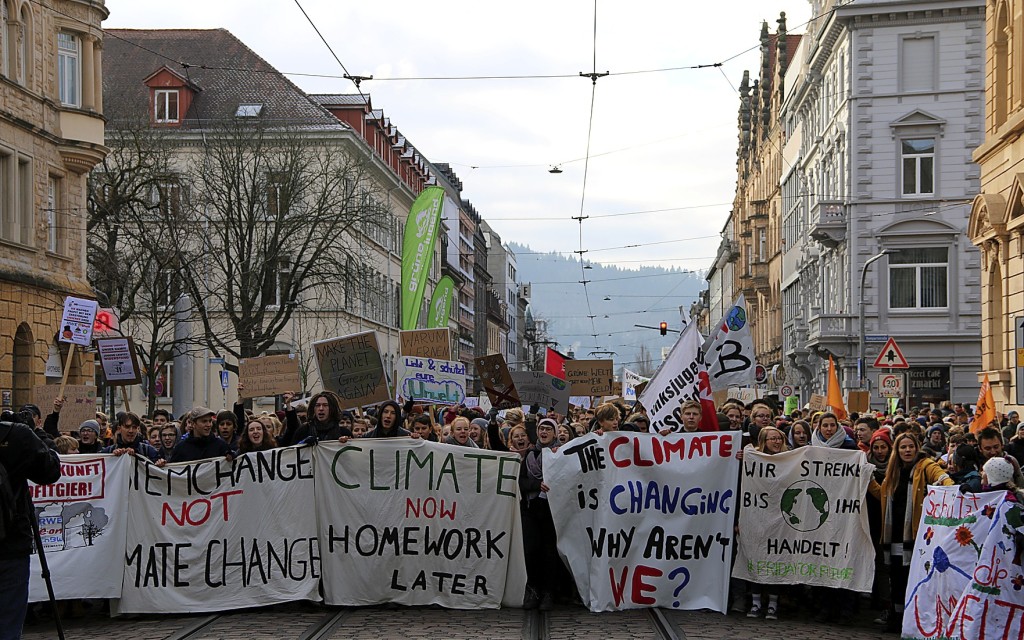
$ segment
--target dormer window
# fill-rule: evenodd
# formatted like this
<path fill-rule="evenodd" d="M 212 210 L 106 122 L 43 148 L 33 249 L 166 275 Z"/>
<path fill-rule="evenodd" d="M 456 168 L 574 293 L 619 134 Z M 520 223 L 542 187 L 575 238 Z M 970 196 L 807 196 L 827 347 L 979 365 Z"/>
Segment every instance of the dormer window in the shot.
<path fill-rule="evenodd" d="M 179 112 L 179 89 L 159 89 L 154 91 L 154 122 L 159 123 L 177 123 L 180 121 Z"/>
<path fill-rule="evenodd" d="M 263 104 L 244 103 L 239 105 L 236 111 L 236 117 L 243 118 L 255 118 L 261 115 Z"/>

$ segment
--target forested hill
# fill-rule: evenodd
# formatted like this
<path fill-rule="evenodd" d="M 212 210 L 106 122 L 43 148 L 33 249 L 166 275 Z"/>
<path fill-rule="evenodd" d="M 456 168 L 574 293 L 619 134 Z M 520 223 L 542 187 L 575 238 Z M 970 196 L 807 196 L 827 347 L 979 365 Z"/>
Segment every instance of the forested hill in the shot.
<path fill-rule="evenodd" d="M 656 326 L 663 320 L 677 330 L 680 325 L 679 306 L 690 307 L 706 284 L 702 274 L 688 269 L 639 266 L 635 269 L 592 263 L 592 269 L 582 270 L 578 259 L 555 253 L 538 253 L 523 245 L 508 243 L 516 257 L 519 282 L 532 284 L 531 310 L 535 317 L 547 320 L 549 331 L 559 343 L 560 351 L 574 350 L 578 359 L 592 358 L 590 350 L 615 350 L 616 371 L 623 364 L 637 361 L 639 348 L 644 344 L 652 354 L 655 366 L 660 360 L 661 347 L 672 345 L 675 333 L 662 338 L 657 330 L 635 328 L 636 324 Z M 579 284 L 584 272 L 587 279 L 592 311 L 598 337 L 593 338 L 583 286 Z"/>

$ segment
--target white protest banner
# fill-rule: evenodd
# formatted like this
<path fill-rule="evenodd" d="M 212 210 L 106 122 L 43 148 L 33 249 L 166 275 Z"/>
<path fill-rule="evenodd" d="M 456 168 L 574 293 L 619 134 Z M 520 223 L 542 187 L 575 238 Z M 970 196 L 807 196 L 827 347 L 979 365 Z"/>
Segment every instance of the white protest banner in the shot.
<path fill-rule="evenodd" d="M 742 293 L 702 346 L 702 350 L 713 390 L 726 389 L 730 386 L 751 387 L 755 386 L 755 354 L 753 342 L 750 332 L 745 303 L 745 298 Z"/>
<path fill-rule="evenodd" d="M 968 640 L 1007 640 L 1024 636 L 1024 571 L 1020 563 L 1020 537 L 1024 532 L 1024 512 L 1020 503 L 1008 501 L 1006 491 L 962 495 L 957 486 L 928 486 L 910 566 L 902 631 L 903 638 L 926 638 Z"/>
<path fill-rule="evenodd" d="M 469 609 L 521 606 L 526 581 L 519 510 L 518 480 L 520 456 L 442 444 L 419 439 L 390 439 L 353 440 L 348 443 L 324 442 L 316 447 L 317 488 L 315 512 L 319 515 L 325 602 L 332 605 L 361 606 L 392 602 L 408 605 L 437 604 L 448 608 Z"/>
<path fill-rule="evenodd" d="M 592 611 L 653 607 L 726 611 L 734 514 L 738 504 L 735 493 L 738 465 L 734 455 L 741 442 L 738 432 L 685 434 L 662 437 L 651 434 L 614 432 L 599 436 L 593 433 L 570 442 L 554 453 L 546 449 L 543 461 L 545 482 L 552 488 L 548 495 L 557 534 L 559 552 L 567 559 L 582 599 Z"/>
<path fill-rule="evenodd" d="M 434 404 L 453 405 L 462 403 L 466 397 L 466 365 L 462 362 L 410 356 L 401 356 L 397 362 L 397 392 L 403 399 Z"/>
<path fill-rule="evenodd" d="M 568 413 L 570 393 L 569 384 L 564 380 L 543 372 L 522 371 L 512 371 L 510 374 L 523 405 L 529 406 L 536 403 L 544 409 L 554 408 L 556 412 L 564 415 Z"/>
<path fill-rule="evenodd" d="M 628 402 L 637 400 L 636 387 L 639 384 L 650 380 L 650 378 L 644 377 L 628 369 L 623 368 L 622 391 L 623 398 Z"/>
<path fill-rule="evenodd" d="M 592 408 L 592 398 L 589 396 L 570 396 L 569 401 L 571 405 L 588 409 Z"/>
<path fill-rule="evenodd" d="M 682 431 L 681 403 L 686 400 L 700 400 L 702 407 L 701 430 L 717 430 L 717 420 L 706 368 L 700 348 L 701 338 L 696 323 L 691 323 L 683 331 L 664 362 L 641 393 L 640 401 L 648 410 L 651 419 L 650 430 L 655 433 L 667 428 L 677 432 Z"/>
<path fill-rule="evenodd" d="M 178 613 L 228 610 L 304 599 L 319 600 L 320 554 L 318 546 L 316 514 L 313 505 L 313 461 L 310 447 L 288 447 L 241 455 L 231 463 L 222 458 L 186 464 L 172 464 L 160 469 L 136 456 L 128 487 L 128 532 L 125 552 L 118 558 L 123 564 L 123 588 L 120 613 Z"/>
<path fill-rule="evenodd" d="M 744 451 L 740 497 L 739 535 L 733 576 L 759 584 L 803 584 L 870 592 L 874 575 L 874 549 L 870 535 L 865 497 L 874 466 L 866 461 L 865 453 L 820 447 L 805 447 L 772 455 L 761 453 L 749 446 Z"/>
<path fill-rule="evenodd" d="M 127 525 L 126 499 L 128 478 L 134 458 L 127 456 L 82 454 L 61 456 L 61 480 L 51 485 L 29 485 L 29 492 L 38 518 L 41 538 L 56 598 L 60 600 L 79 598 L 120 598 L 122 586 L 122 571 Z M 29 600 L 33 602 L 48 600 L 45 582 L 41 577 L 38 554 L 32 554 Z"/>
<path fill-rule="evenodd" d="M 122 386 L 139 384 L 141 380 L 141 373 L 136 354 L 132 337 L 113 337 L 111 338 L 96 338 L 96 347 L 101 366 L 101 370 L 105 383 L 109 386 Z"/>
<path fill-rule="evenodd" d="M 98 303 L 94 300 L 90 300 L 69 296 L 65 298 L 60 330 L 58 334 L 59 341 L 84 346 L 90 346 L 96 316 L 98 309 Z"/>

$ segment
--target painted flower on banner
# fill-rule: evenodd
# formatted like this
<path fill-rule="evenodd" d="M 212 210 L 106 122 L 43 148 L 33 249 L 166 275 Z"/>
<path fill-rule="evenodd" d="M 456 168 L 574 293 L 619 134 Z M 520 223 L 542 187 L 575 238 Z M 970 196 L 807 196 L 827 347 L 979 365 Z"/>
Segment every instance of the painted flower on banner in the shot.
<path fill-rule="evenodd" d="M 930 545 L 934 537 L 935 533 L 934 529 L 932 527 L 928 527 L 924 535 L 924 540 L 925 538 L 926 543 Z"/>
<path fill-rule="evenodd" d="M 995 512 L 995 507 L 990 504 L 985 506 L 982 510 L 982 515 L 990 519 L 992 518 Z"/>
<path fill-rule="evenodd" d="M 1023 586 L 1024 588 L 1024 576 L 1019 574 L 1013 578 L 1011 582 L 1015 591 L 1020 591 Z"/>
<path fill-rule="evenodd" d="M 973 534 L 968 527 L 962 525 L 957 528 L 955 535 L 955 539 L 960 546 L 966 546 L 973 542 Z"/>

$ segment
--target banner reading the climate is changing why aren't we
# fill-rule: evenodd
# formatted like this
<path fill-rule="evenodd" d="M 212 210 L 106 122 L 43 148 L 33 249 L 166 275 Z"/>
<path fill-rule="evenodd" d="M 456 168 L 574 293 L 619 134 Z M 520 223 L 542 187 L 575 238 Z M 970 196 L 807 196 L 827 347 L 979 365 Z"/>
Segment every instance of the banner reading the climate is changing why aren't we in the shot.
<path fill-rule="evenodd" d="M 545 482 L 552 488 L 548 495 L 558 537 L 558 551 L 567 559 L 583 602 L 593 611 L 653 607 L 726 610 L 734 514 L 738 506 L 735 493 L 738 463 L 734 456 L 740 444 L 739 432 L 678 434 L 665 437 L 643 433 L 610 432 L 603 435 L 592 434 L 569 442 L 556 452 L 545 451 L 543 463 Z"/>

